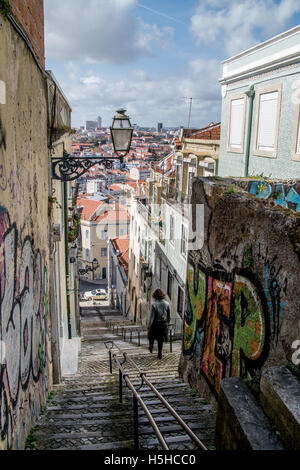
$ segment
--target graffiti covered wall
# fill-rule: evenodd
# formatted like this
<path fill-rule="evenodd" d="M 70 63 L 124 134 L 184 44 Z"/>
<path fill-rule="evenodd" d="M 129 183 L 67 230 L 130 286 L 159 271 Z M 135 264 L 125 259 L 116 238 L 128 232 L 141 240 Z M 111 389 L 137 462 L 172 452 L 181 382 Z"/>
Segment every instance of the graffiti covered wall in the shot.
<path fill-rule="evenodd" d="M 205 222 L 205 241 L 201 251 L 189 251 L 187 294 L 183 334 L 183 351 L 180 363 L 181 375 L 204 394 L 218 396 L 221 380 L 226 377 L 240 376 L 252 381 L 259 378 L 261 370 L 266 364 L 282 364 L 293 355 L 292 343 L 300 337 L 300 301 L 297 295 L 300 272 L 300 219 L 295 206 L 292 210 L 250 196 L 246 187 L 244 191 L 239 188 L 232 190 L 232 181 L 208 180 L 198 178 L 193 185 L 193 204 L 204 204 Z"/>
<path fill-rule="evenodd" d="M 31 419 L 38 414 L 39 410 L 38 404 L 44 401 L 44 391 L 48 384 L 47 360 L 49 359 L 47 334 L 48 298 L 47 271 L 44 260 L 38 248 L 35 252 L 31 238 L 20 239 L 18 231 L 15 224 L 11 224 L 9 214 L 4 208 L 0 206 L 0 313 L 1 339 L 5 349 L 5 353 L 1 367 L 0 383 L 1 423 L 1 440 L 6 442 L 8 449 L 12 447 L 14 440 L 18 448 L 18 435 L 25 430 L 26 419 Z M 26 413 L 30 414 L 26 418 Z"/>
<path fill-rule="evenodd" d="M 47 97 L 45 80 L 25 43 L 15 31 L 7 20 L 0 15 L 1 44 L 0 53 L 0 343 L 1 347 L 0 384 L 0 449 L 24 449 L 25 440 L 41 409 L 44 405 L 51 379 L 51 362 L 49 340 L 49 282 L 48 278 L 49 266 L 49 241 L 48 208 L 49 181 L 47 139 Z"/>

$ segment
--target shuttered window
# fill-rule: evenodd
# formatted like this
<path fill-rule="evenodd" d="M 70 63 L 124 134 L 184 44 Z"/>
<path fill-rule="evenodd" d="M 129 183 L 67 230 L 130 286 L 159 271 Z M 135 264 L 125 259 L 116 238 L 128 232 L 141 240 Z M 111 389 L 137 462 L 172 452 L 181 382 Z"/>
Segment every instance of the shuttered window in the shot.
<path fill-rule="evenodd" d="M 257 149 L 263 151 L 267 151 L 273 152 L 276 144 L 277 122 L 278 98 L 278 91 L 273 91 L 275 92 L 265 93 L 260 95 L 259 112 L 258 130 Z"/>
<path fill-rule="evenodd" d="M 234 149 L 242 149 L 243 144 L 244 122 L 244 113 L 245 101 L 244 97 L 239 99 L 233 99 L 231 102 L 230 125 L 230 131 L 229 146 Z"/>

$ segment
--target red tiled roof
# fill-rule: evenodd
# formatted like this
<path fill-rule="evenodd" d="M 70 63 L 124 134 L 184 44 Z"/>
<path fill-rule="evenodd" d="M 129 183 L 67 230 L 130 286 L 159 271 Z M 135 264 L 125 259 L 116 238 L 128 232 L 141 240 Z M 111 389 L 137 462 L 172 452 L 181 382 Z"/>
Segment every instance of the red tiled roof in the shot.
<path fill-rule="evenodd" d="M 193 132 L 188 135 L 185 136 L 186 138 L 193 139 L 218 140 L 220 140 L 221 127 L 221 123 L 211 123 L 211 124 L 207 126 L 204 128 L 198 130 L 194 130 Z"/>
<path fill-rule="evenodd" d="M 110 190 L 116 191 L 121 190 L 123 189 L 122 184 L 114 184 L 110 186 Z"/>
<path fill-rule="evenodd" d="M 81 219 L 84 220 L 91 220 L 91 218 L 95 213 L 97 210 L 103 203 L 102 201 L 97 201 L 85 198 L 79 197 L 77 199 L 77 207 L 83 207 L 83 209 L 81 215 Z"/>
<path fill-rule="evenodd" d="M 107 210 L 98 216 L 93 219 L 94 221 L 108 223 L 108 222 L 123 221 L 128 221 L 130 220 L 130 216 L 128 212 L 126 207 L 117 205 L 115 209 L 113 207 L 109 210 Z"/>

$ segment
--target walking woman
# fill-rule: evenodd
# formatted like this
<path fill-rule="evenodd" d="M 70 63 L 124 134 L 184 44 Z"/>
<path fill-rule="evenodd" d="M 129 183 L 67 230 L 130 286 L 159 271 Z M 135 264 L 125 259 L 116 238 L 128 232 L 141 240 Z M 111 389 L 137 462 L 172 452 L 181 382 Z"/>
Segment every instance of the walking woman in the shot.
<path fill-rule="evenodd" d="M 152 354 L 154 342 L 156 340 L 158 344 L 158 359 L 162 359 L 163 342 L 168 340 L 168 325 L 170 322 L 170 310 L 169 303 L 165 299 L 166 295 L 161 289 L 157 289 L 153 294 L 154 301 L 152 304 L 150 317 L 148 325 L 148 329 L 149 349 Z"/>

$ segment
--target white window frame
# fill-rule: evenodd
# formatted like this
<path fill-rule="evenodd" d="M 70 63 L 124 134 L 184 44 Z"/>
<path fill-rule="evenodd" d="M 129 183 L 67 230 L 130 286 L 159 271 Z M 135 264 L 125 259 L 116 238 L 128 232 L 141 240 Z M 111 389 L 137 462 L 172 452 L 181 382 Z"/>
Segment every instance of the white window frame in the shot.
<path fill-rule="evenodd" d="M 300 105 L 299 103 L 296 107 L 295 120 L 292 149 L 292 154 L 291 159 L 294 161 L 299 161 L 300 163 Z M 298 136 L 299 138 L 299 149 L 298 146 Z"/>
<path fill-rule="evenodd" d="M 256 117 L 255 132 L 253 150 L 253 155 L 258 156 L 270 158 L 277 158 L 278 143 L 279 129 L 280 116 L 281 106 L 282 84 L 278 84 L 257 90 L 256 95 L 256 99 L 257 103 L 256 108 Z M 267 94 L 274 92 L 278 92 L 277 111 L 276 121 L 275 136 L 274 150 L 272 151 L 262 150 L 258 149 L 259 124 L 260 99 L 261 95 Z"/>
<path fill-rule="evenodd" d="M 245 135 L 245 124 L 246 120 L 247 102 L 247 98 L 244 92 L 239 94 L 235 94 L 230 97 L 229 106 L 228 126 L 227 139 L 227 151 L 231 153 L 235 153 L 242 154 L 244 153 Z M 232 106 L 232 102 L 241 99 L 245 100 L 244 101 L 244 108 L 243 117 L 241 143 L 241 147 L 232 146 L 230 142 L 231 130 L 231 120 Z"/>

